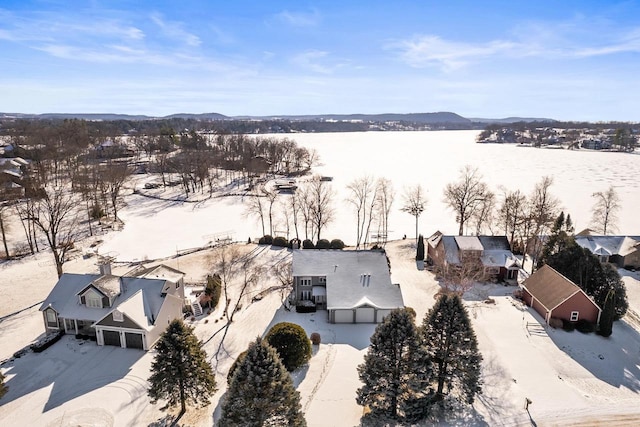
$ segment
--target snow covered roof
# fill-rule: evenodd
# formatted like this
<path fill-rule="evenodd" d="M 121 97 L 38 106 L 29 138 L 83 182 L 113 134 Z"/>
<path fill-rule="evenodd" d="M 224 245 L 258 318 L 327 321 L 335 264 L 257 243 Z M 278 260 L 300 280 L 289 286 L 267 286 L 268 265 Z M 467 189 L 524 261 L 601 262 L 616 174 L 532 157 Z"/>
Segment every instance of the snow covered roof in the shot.
<path fill-rule="evenodd" d="M 137 277 L 149 278 L 167 280 L 173 283 L 177 283 L 184 277 L 185 273 L 178 270 L 170 267 L 163 264 L 146 269 L 134 275 Z"/>
<path fill-rule="evenodd" d="M 98 308 L 89 307 L 80 303 L 80 299 L 77 294 L 103 276 L 93 274 L 77 274 L 65 273 L 58 281 L 41 306 L 40 312 L 51 306 L 62 318 L 89 320 L 95 322 L 101 319 L 116 308 L 133 319 L 140 319 L 140 312 L 148 319 L 140 323 L 141 328 L 153 324 L 152 319 L 156 319 L 164 300 L 161 292 L 166 282 L 163 280 L 127 277 L 115 278 L 122 281 L 122 291 L 114 300 L 112 307 Z M 140 293 L 141 296 L 127 302 L 135 293 Z"/>
<path fill-rule="evenodd" d="M 98 289 L 105 295 L 111 298 L 120 293 L 120 278 L 116 276 L 110 275 L 103 275 L 91 282 L 91 284 Z"/>
<path fill-rule="evenodd" d="M 455 240 L 455 236 L 442 236 L 442 240 L 444 247 L 446 263 L 450 264 L 460 264 L 459 253 L 459 249 Z"/>
<path fill-rule="evenodd" d="M 524 288 L 538 301 L 548 310 L 553 310 L 573 295 L 579 292 L 583 292 L 580 288 L 567 278 L 548 265 L 544 265 L 524 281 Z M 600 308 L 589 298 L 595 306 Z"/>
<path fill-rule="evenodd" d="M 391 283 L 390 274 L 385 253 L 380 251 L 311 250 L 293 250 L 293 276 L 326 276 L 327 300 L 327 309 L 352 308 L 360 306 L 365 303 L 373 307 L 391 309 L 404 306 L 400 287 Z"/>
<path fill-rule="evenodd" d="M 506 236 L 478 236 L 484 251 L 500 250 L 505 251 L 510 251 L 510 246 L 508 240 Z"/>
<path fill-rule="evenodd" d="M 585 236 L 576 236 L 575 240 L 578 245 L 589 250 L 594 254 L 599 255 L 607 255 L 605 256 L 618 255 L 625 256 L 639 249 L 640 241 L 640 236 L 601 236 L 587 235 Z"/>
<path fill-rule="evenodd" d="M 455 236 L 454 238 L 460 250 L 466 251 L 468 250 L 479 251 L 483 251 L 483 246 L 480 240 L 477 236 Z"/>
<path fill-rule="evenodd" d="M 483 255 L 481 256 L 481 260 L 484 266 L 489 267 L 503 267 L 508 269 L 511 268 L 519 268 L 520 264 L 519 260 L 515 257 L 511 251 L 507 250 L 488 250 L 483 252 Z"/>

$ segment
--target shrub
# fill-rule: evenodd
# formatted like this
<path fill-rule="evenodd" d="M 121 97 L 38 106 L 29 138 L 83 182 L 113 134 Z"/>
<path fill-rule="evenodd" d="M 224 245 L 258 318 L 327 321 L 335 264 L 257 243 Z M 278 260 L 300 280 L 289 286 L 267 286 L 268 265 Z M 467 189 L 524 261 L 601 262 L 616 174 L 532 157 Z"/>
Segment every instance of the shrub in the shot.
<path fill-rule="evenodd" d="M 330 242 L 326 239 L 320 239 L 316 244 L 316 249 L 329 249 L 330 247 Z"/>
<path fill-rule="evenodd" d="M 289 243 L 288 247 L 291 249 L 297 248 L 295 249 L 300 249 L 301 245 L 300 239 L 294 238 L 290 240 Z"/>
<path fill-rule="evenodd" d="M 288 242 L 286 238 L 284 237 L 279 236 L 274 238 L 272 244 L 273 246 L 282 247 L 286 247 L 288 246 Z"/>
<path fill-rule="evenodd" d="M 330 248 L 333 249 L 343 249 L 345 246 L 344 242 L 342 240 L 338 239 L 332 239 L 330 243 Z"/>
<path fill-rule="evenodd" d="M 258 244 L 265 245 L 271 245 L 273 242 L 273 237 L 270 235 L 264 235 L 264 236 L 260 238 Z"/>
<path fill-rule="evenodd" d="M 574 330 L 575 328 L 575 324 L 572 322 L 565 319 L 562 319 L 563 326 L 562 326 L 564 330 L 570 332 Z"/>
<path fill-rule="evenodd" d="M 552 317 L 549 321 L 549 326 L 555 329 L 562 328 L 563 328 L 563 323 L 562 319 Z"/>
<path fill-rule="evenodd" d="M 595 324 L 585 319 L 581 319 L 577 321 L 575 325 L 575 329 L 576 329 L 582 333 L 590 333 L 595 332 L 596 328 Z"/>
<path fill-rule="evenodd" d="M 105 216 L 105 215 L 104 211 L 100 205 L 96 204 L 95 204 L 90 207 L 89 213 L 91 218 L 95 220 L 97 220 Z"/>
<path fill-rule="evenodd" d="M 287 322 L 281 322 L 272 327 L 265 337 L 265 340 L 276 349 L 286 369 L 291 372 L 308 362 L 312 354 L 311 343 L 304 329 L 300 326 L 296 324 Z"/>
<path fill-rule="evenodd" d="M 416 260 L 419 261 L 423 261 L 425 256 L 425 251 L 424 240 L 422 235 L 419 235 L 417 246 Z"/>
<path fill-rule="evenodd" d="M 296 312 L 299 313 L 309 313 L 316 312 L 317 310 L 316 305 L 314 304 L 309 305 L 305 304 L 297 304 L 296 307 Z"/>
<path fill-rule="evenodd" d="M 314 249 L 315 247 L 315 246 L 311 240 L 307 239 L 305 239 L 302 244 L 303 249 Z"/>
<path fill-rule="evenodd" d="M 243 351 L 245 352 L 240 353 L 230 368 L 227 377 L 227 384 L 230 385 L 232 379 L 235 372 L 237 368 L 242 362 L 246 356 L 247 352 L 247 350 Z"/>
<path fill-rule="evenodd" d="M 53 334 L 47 336 L 43 339 L 35 343 L 30 346 L 31 350 L 35 353 L 39 353 L 45 350 L 61 339 L 64 334 L 63 329 Z"/>
<path fill-rule="evenodd" d="M 215 308 L 219 301 L 221 294 L 222 288 L 221 277 L 217 274 L 212 275 L 214 276 L 208 275 L 207 278 L 207 283 L 204 292 L 205 296 L 200 301 L 208 303 L 210 308 Z"/>
<path fill-rule="evenodd" d="M 321 337 L 319 333 L 315 332 L 311 334 L 310 338 L 313 345 L 319 345 L 321 342 Z"/>

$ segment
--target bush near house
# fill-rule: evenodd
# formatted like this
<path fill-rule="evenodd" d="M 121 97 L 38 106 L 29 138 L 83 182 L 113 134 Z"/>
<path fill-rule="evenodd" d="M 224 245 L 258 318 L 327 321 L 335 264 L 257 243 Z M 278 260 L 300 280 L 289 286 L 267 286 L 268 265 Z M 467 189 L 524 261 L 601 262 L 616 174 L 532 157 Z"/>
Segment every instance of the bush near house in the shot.
<path fill-rule="evenodd" d="M 333 239 L 330 244 L 330 248 L 333 249 L 343 249 L 345 246 L 344 242 L 342 240 L 338 239 Z"/>
<path fill-rule="evenodd" d="M 575 324 L 575 329 L 583 333 L 590 333 L 595 332 L 596 328 L 595 324 L 585 319 L 579 319 Z"/>
<path fill-rule="evenodd" d="M 273 239 L 272 245 L 278 247 L 286 247 L 288 246 L 288 242 L 286 238 L 284 237 L 278 236 Z"/>
<path fill-rule="evenodd" d="M 320 239 L 316 244 L 316 249 L 330 249 L 331 244 L 330 244 L 329 240 L 325 239 Z"/>
<path fill-rule="evenodd" d="M 270 235 L 264 235 L 264 236 L 260 238 L 258 244 L 265 245 L 271 245 L 273 242 L 273 237 Z"/>
<path fill-rule="evenodd" d="M 34 353 L 39 353 L 45 350 L 61 339 L 65 331 L 61 330 L 56 333 L 51 335 L 46 336 L 45 338 L 31 345 L 30 347 Z"/>
<path fill-rule="evenodd" d="M 562 320 L 563 326 L 562 326 L 564 330 L 570 332 L 575 330 L 575 325 L 573 322 L 563 319 Z"/>
<path fill-rule="evenodd" d="M 314 249 L 315 247 L 315 246 L 311 240 L 307 239 L 305 239 L 302 244 L 303 249 Z"/>
<path fill-rule="evenodd" d="M 288 322 L 282 322 L 273 326 L 264 338 L 270 345 L 276 349 L 286 369 L 291 372 L 308 362 L 312 355 L 311 343 L 304 329 L 299 325 Z"/>

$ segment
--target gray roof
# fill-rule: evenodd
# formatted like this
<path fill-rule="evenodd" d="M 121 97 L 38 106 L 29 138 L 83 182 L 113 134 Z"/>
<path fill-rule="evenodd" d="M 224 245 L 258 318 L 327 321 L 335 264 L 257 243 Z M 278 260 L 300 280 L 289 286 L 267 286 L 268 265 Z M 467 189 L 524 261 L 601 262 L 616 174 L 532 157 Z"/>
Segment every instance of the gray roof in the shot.
<path fill-rule="evenodd" d="M 147 319 L 147 321 L 139 326 L 146 327 L 154 323 L 151 319 L 156 319 L 165 298 L 160 294 L 166 281 L 153 279 L 121 277 L 123 291 L 115 297 L 112 307 L 94 308 L 81 304 L 78 293 L 102 276 L 91 274 L 77 274 L 65 273 L 58 281 L 41 306 L 40 311 L 44 310 L 50 306 L 63 318 L 97 321 L 126 301 L 136 293 L 141 291 L 141 298 L 135 298 L 143 305 L 142 309 Z M 119 311 L 128 314 L 124 309 Z"/>
<path fill-rule="evenodd" d="M 391 283 L 390 274 L 385 253 L 380 251 L 307 250 L 293 250 L 293 276 L 325 276 L 327 291 L 327 309 L 353 308 L 367 304 L 381 309 L 392 309 L 404 306 L 400 287 Z"/>
<path fill-rule="evenodd" d="M 511 249 L 508 240 L 506 236 L 478 236 L 482 246 L 485 251 L 492 250 L 499 250 L 510 251 Z"/>
<path fill-rule="evenodd" d="M 444 247 L 446 263 L 450 264 L 460 264 L 459 254 L 459 250 L 455 238 L 457 236 L 442 236 L 442 240 Z"/>
<path fill-rule="evenodd" d="M 640 236 L 601 236 L 587 235 L 585 236 L 576 236 L 575 239 L 578 245 L 589 250 L 594 254 L 599 255 L 618 255 L 625 256 L 639 249 L 640 241 Z"/>
<path fill-rule="evenodd" d="M 92 285 L 99 289 L 105 295 L 111 298 L 120 293 L 120 278 L 116 276 L 110 275 L 104 275 L 92 281 Z"/>
<path fill-rule="evenodd" d="M 477 236 L 455 236 L 454 238 L 460 250 L 466 251 L 467 250 L 482 251 L 483 249 L 482 244 Z"/>

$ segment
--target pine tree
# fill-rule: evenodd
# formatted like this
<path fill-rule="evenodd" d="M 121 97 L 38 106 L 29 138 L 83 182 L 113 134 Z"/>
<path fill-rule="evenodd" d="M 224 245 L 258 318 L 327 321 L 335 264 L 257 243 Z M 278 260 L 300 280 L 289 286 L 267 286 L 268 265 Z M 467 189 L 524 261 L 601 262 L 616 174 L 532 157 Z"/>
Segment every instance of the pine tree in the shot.
<path fill-rule="evenodd" d="M 208 362 L 206 353 L 202 348 L 202 344 L 193 333 L 193 329 L 186 325 L 179 319 L 171 322 L 167 329 L 161 336 L 155 347 L 157 353 L 151 367 L 152 374 L 149 379 L 150 385 L 148 394 L 153 404 L 160 399 L 166 399 L 169 406 L 174 406 L 179 402 L 181 406 L 181 413 L 185 412 L 187 402 L 196 404 L 200 403 L 206 406 L 209 402 L 209 398 L 215 391 L 215 378 L 211 366 Z"/>
<path fill-rule="evenodd" d="M 422 234 L 420 234 L 418 238 L 417 248 L 416 259 L 418 261 L 423 261 L 425 257 L 425 252 L 424 239 Z"/>
<path fill-rule="evenodd" d="M 608 337 L 612 334 L 612 330 L 615 312 L 615 291 L 612 287 L 607 294 L 604 305 L 602 313 L 600 318 L 599 329 L 598 333 L 604 337 Z"/>
<path fill-rule="evenodd" d="M 435 402 L 443 399 L 445 394 L 451 394 L 455 397 L 461 397 L 468 403 L 473 403 L 475 395 L 481 393 L 481 367 L 482 357 L 479 352 L 476 337 L 470 322 L 468 314 L 459 296 L 453 295 L 442 295 L 431 310 L 427 313 L 420 331 L 423 345 L 433 365 L 434 377 L 436 383 Z"/>
<path fill-rule="evenodd" d="M 281 361 L 276 350 L 261 338 L 257 338 L 255 342 L 251 343 L 243 360 L 238 365 L 233 376 L 224 402 L 222 406 L 222 414 L 218 426 L 223 427 L 232 427 L 293 426 L 297 427 L 306 426 L 306 422 L 301 411 L 299 392 L 295 390 L 291 377 Z"/>
<path fill-rule="evenodd" d="M 364 384 L 357 392 L 356 402 L 360 405 L 369 407 L 370 411 L 365 422 L 380 423 L 385 420 L 404 421 L 414 421 L 424 415 L 424 411 L 416 408 L 417 403 L 427 392 L 431 370 L 430 364 L 421 348 L 417 328 L 414 323 L 414 318 L 408 310 L 398 309 L 392 311 L 376 329 L 370 339 L 371 343 L 363 363 L 358 368 L 359 377 Z"/>
<path fill-rule="evenodd" d="M 1 371 L 0 373 L 0 398 L 1 398 L 5 395 L 8 390 L 8 387 L 4 384 L 4 380 L 5 378 Z"/>

